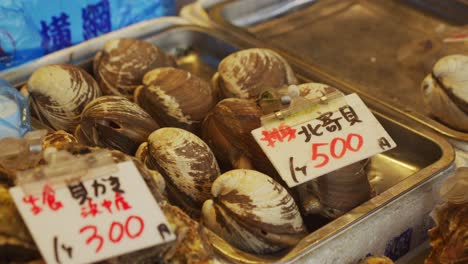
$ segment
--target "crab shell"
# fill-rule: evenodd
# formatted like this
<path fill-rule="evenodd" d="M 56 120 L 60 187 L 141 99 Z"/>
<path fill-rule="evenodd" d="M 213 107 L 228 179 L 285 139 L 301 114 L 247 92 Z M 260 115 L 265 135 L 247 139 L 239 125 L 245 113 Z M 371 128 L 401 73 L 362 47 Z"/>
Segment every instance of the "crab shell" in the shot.
<path fill-rule="evenodd" d="M 285 85 L 296 84 L 297 80 L 292 69 L 285 59 L 275 52 L 269 49 L 253 48 L 240 51 L 232 54 L 222 60 L 218 67 L 218 71 L 213 77 L 212 83 L 223 97 L 250 98 L 257 98 L 265 89 L 277 88 Z"/>
<path fill-rule="evenodd" d="M 216 103 L 216 99 L 209 83 L 189 72 L 179 69 L 168 67 L 156 69 L 145 74 L 143 81 L 143 85 L 137 88 L 135 92 L 135 101 L 144 109 L 162 126 L 169 126 L 181 128 L 197 133 L 200 128 L 203 119 Z"/>
<path fill-rule="evenodd" d="M 205 201 L 202 211 L 204 224 L 210 229 L 237 248 L 253 253 L 262 254 L 272 253 L 295 245 L 300 239 L 306 235 L 306 230 L 298 208 L 295 203 L 292 196 L 278 183 L 268 176 L 257 171 L 239 169 L 226 172 L 215 180 L 211 189 L 212 199 Z"/>
<path fill-rule="evenodd" d="M 185 130 L 177 128 L 161 128 L 152 133 L 149 137 L 147 145 L 143 144 L 138 152 L 141 160 L 144 160 L 148 168 L 158 170 L 164 177 L 166 181 L 168 195 L 171 200 L 191 215 L 195 217 L 199 217 L 201 207 L 204 201 L 210 198 L 210 191 L 212 183 L 220 174 L 219 167 L 213 154 L 206 143 L 195 135 Z"/>
<path fill-rule="evenodd" d="M 421 84 L 424 102 L 429 112 L 443 122 L 455 129 L 468 132 L 468 56 L 462 55 L 452 55 L 441 58 L 434 66 L 431 74 L 427 75 Z"/>
<path fill-rule="evenodd" d="M 58 64 L 43 67 L 37 70 L 33 73 L 28 81 L 28 90 L 31 100 L 33 109 L 36 113 L 41 121 L 57 130 L 64 130 L 71 133 L 79 123 L 81 113 L 87 104 L 102 94 L 96 82 L 87 72 L 75 66 Z"/>
<path fill-rule="evenodd" d="M 174 59 L 166 54 L 160 49 L 145 41 L 136 39 L 115 39 L 107 42 L 104 46 L 103 50 L 97 53 L 94 58 L 93 64 L 94 74 L 104 94 L 111 95 L 120 95 L 132 99 L 134 91 L 137 86 L 141 85 L 144 74 L 153 69 L 159 67 L 176 66 Z"/>
<path fill-rule="evenodd" d="M 127 154 L 133 155 L 141 143 L 145 142 L 149 134 L 159 128 L 158 124 L 152 119 L 152 117 L 136 104 L 121 96 L 102 96 L 89 103 L 83 111 L 80 125 L 75 133 L 82 143 L 119 150 Z"/>

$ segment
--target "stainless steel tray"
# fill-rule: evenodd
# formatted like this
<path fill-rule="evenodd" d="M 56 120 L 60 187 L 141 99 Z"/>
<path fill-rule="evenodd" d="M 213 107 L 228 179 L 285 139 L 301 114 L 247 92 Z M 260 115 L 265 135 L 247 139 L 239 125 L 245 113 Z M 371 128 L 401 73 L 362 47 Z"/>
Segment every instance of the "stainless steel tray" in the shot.
<path fill-rule="evenodd" d="M 336 236 L 372 212 L 384 210 L 384 205 L 397 199 L 401 195 L 423 183 L 451 166 L 454 160 L 454 151 L 447 141 L 415 121 L 384 107 L 378 111 L 374 111 L 379 120 L 398 145 L 398 147 L 386 153 L 374 156 L 372 160 L 373 167 L 371 181 L 378 191 L 379 195 L 364 203 L 343 216 L 329 223 L 320 223 L 321 227 L 307 236 L 295 247 L 289 251 L 275 256 L 256 256 L 242 252 L 234 248 L 212 233 L 209 237 L 218 253 L 230 260 L 245 263 L 290 262 L 301 257 L 323 243 L 328 239 Z M 178 24 L 164 29 L 150 36 L 141 37 L 177 57 L 177 61 L 181 67 L 208 80 L 216 70 L 218 63 L 229 54 L 243 48 L 248 47 L 248 43 L 238 40 L 232 39 L 225 35 L 213 32 L 208 29 L 196 26 Z M 78 65 L 90 70 L 91 63 L 90 59 L 94 54 L 84 54 Z M 316 226 L 317 222 L 308 220 L 307 226 Z M 299 76 L 302 82 L 311 81 L 301 76 Z M 126 37 L 124 34 L 114 37 Z"/>
<path fill-rule="evenodd" d="M 468 142 L 468 132 L 457 131 L 432 118 L 424 108 L 420 88 L 421 81 L 431 70 L 433 65 L 437 59 L 447 54 L 460 53 L 468 54 L 468 41 L 460 42 L 452 42 L 448 37 L 468 31 L 468 6 L 468 2 L 464 0 L 424 1 L 414 0 L 270 0 L 255 1 L 241 0 L 232 1 L 214 0 L 200 0 L 191 9 L 198 9 L 198 20 L 207 23 L 206 19 L 211 20 L 211 25 L 245 38 L 255 38 L 266 42 L 270 45 L 293 56 L 300 68 L 307 69 L 309 77 L 332 84 L 344 90 L 354 91 L 380 102 L 422 123 L 451 138 Z M 197 17 L 193 13 L 185 12 L 188 16 Z M 423 13 L 422 10 L 433 13 Z"/>

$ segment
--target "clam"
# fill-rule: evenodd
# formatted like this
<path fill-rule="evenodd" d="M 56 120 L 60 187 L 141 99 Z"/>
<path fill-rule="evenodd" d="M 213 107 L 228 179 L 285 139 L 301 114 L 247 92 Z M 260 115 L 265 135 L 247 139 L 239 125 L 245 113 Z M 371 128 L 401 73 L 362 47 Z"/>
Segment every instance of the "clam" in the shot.
<path fill-rule="evenodd" d="M 455 129 L 468 132 L 468 56 L 464 55 L 452 55 L 441 58 L 434 66 L 432 73 L 426 76 L 421 85 L 425 105 L 431 114 L 443 122 Z"/>
<path fill-rule="evenodd" d="M 276 88 L 291 84 L 296 84 L 297 80 L 292 69 L 285 59 L 275 52 L 269 49 L 253 48 L 240 51 L 232 54 L 223 59 L 218 66 L 218 71 L 213 77 L 212 83 L 223 97 L 250 98 L 256 98 L 266 89 Z"/>
<path fill-rule="evenodd" d="M 145 41 L 136 39 L 115 39 L 107 42 L 104 46 L 103 50 L 97 53 L 95 57 L 93 66 L 94 70 L 94 74 L 104 94 L 111 95 L 117 95 L 124 96 L 131 99 L 134 91 L 137 86 L 141 85 L 144 74 L 153 69 L 160 67 L 175 66 L 176 64 L 173 58 L 164 53 L 162 50 Z"/>
<path fill-rule="evenodd" d="M 87 105 L 83 111 L 80 124 L 75 133 L 79 139 L 84 140 L 82 143 L 87 143 L 93 146 L 99 146 L 119 150 L 130 155 L 134 154 L 140 144 L 146 141 L 148 135 L 159 128 L 158 124 L 153 120 L 149 114 L 136 104 L 121 96 L 103 96 L 94 100 Z"/>
<path fill-rule="evenodd" d="M 303 184 L 297 187 L 303 210 L 305 214 L 320 214 L 328 218 L 333 219 L 338 217 L 364 202 L 370 199 L 372 193 L 370 184 L 367 175 L 367 171 L 369 160 L 365 160 L 352 164 L 319 177 L 315 180 Z"/>
<path fill-rule="evenodd" d="M 161 128 L 152 133 L 148 139 L 146 157 L 142 157 L 149 169 L 156 169 L 163 175 L 166 181 L 168 196 L 174 203 L 180 206 L 190 214 L 195 217 L 199 216 L 199 211 L 204 201 L 210 198 L 210 189 L 213 181 L 219 176 L 220 172 L 216 159 L 206 143 L 193 134 L 185 130 L 177 128 Z M 141 148 L 145 148 L 144 144 Z"/>
<path fill-rule="evenodd" d="M 53 128 L 57 130 L 64 130 L 68 132 L 72 132 L 79 122 L 81 113 L 85 106 L 94 99 L 100 96 L 101 92 L 95 80 L 85 71 L 75 66 L 69 65 L 57 65 L 44 66 L 33 73 L 28 81 L 28 88 L 33 108 L 40 120 Z"/>
<path fill-rule="evenodd" d="M 212 185 L 211 192 L 213 199 L 205 201 L 202 208 L 203 222 L 207 227 L 234 246 L 247 252 L 261 254 L 269 254 L 295 245 L 300 239 L 306 235 L 306 230 L 298 208 L 295 203 L 292 196 L 281 185 L 265 174 L 252 170 L 237 169 L 225 173 L 217 178 Z"/>
<path fill-rule="evenodd" d="M 209 83 L 187 71 L 169 67 L 164 68 L 159 68 L 149 72 L 143 77 L 143 85 L 137 88 L 135 92 L 135 101 L 144 109 L 162 126 L 169 126 L 182 128 L 193 132 L 197 132 L 201 126 L 201 122 L 205 116 L 216 103 L 216 99 L 211 88 Z"/>
<path fill-rule="evenodd" d="M 73 135 L 62 130 L 59 130 L 45 136 L 42 143 L 42 149 L 47 149 L 45 148 L 53 147 L 57 149 L 64 149 L 66 145 L 73 144 L 78 144 L 77 140 Z"/>
<path fill-rule="evenodd" d="M 253 100 L 234 98 L 229 98 L 220 101 L 206 117 L 202 126 L 202 137 L 208 144 L 213 151 L 223 169 L 228 170 L 233 168 L 244 169 L 255 169 L 272 176 L 277 173 L 251 134 L 251 130 L 261 127 L 260 117 L 262 116 L 262 111 Z"/>

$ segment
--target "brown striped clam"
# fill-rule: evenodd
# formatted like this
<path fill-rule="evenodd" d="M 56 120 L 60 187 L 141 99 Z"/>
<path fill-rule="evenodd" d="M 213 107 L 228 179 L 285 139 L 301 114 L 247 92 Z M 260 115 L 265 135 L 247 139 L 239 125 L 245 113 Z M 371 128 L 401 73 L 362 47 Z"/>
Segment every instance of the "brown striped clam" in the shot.
<path fill-rule="evenodd" d="M 140 107 L 126 98 L 121 96 L 103 96 L 94 100 L 87 105 L 83 111 L 80 124 L 75 133 L 83 144 L 87 144 L 119 150 L 127 154 L 133 155 L 141 143 L 145 142 L 149 134 L 159 128 L 158 124 L 153 120 L 151 116 Z"/>
<path fill-rule="evenodd" d="M 95 80 L 85 71 L 73 65 L 62 65 L 58 64 L 43 67 L 37 70 L 33 73 L 28 81 L 28 91 L 30 95 L 33 110 L 38 116 L 40 120 L 55 129 L 69 132 L 73 131 L 80 121 L 80 116 L 82 111 L 87 104 L 99 96 L 101 92 Z"/>
<path fill-rule="evenodd" d="M 276 173 L 273 167 L 251 134 L 251 130 L 261 127 L 260 118 L 263 113 L 253 100 L 234 98 L 228 98 L 219 102 L 206 117 L 202 126 L 202 137 L 207 143 L 213 151 L 220 164 L 226 170 L 234 168 L 245 169 L 255 169 L 272 176 Z"/>
<path fill-rule="evenodd" d="M 462 131 L 468 131 L 468 56 L 464 55 L 450 55 L 440 59 L 434 66 L 431 74 L 427 75 L 421 84 L 424 102 L 427 108 L 431 114 L 449 126 Z"/>
<path fill-rule="evenodd" d="M 333 219 L 338 217 L 371 198 L 371 187 L 367 175 L 367 171 L 370 160 L 366 159 L 352 164 L 319 177 L 312 181 L 303 184 L 297 187 L 303 210 L 305 214 L 320 214 L 328 218 Z"/>
<path fill-rule="evenodd" d="M 273 253 L 286 248 L 294 246 L 307 232 L 298 208 L 295 203 L 292 196 L 278 183 L 268 176 L 256 171 L 239 169 L 226 172 L 215 180 L 211 189 L 212 199 L 205 201 L 202 211 L 204 224 L 221 237 L 236 247 L 250 253 L 265 254 Z"/>
<path fill-rule="evenodd" d="M 144 74 L 155 68 L 159 67 L 176 66 L 174 59 L 152 44 L 142 40 L 134 39 L 115 39 L 109 41 L 104 45 L 103 50 L 97 53 L 94 59 L 93 66 L 96 79 L 101 87 L 104 94 L 111 95 L 120 95 L 132 99 L 134 90 L 137 86 L 141 85 Z"/>
<path fill-rule="evenodd" d="M 239 51 L 228 56 L 221 61 L 218 67 L 218 71 L 213 77 L 212 83 L 219 92 L 222 97 L 251 98 L 257 98 L 264 90 L 281 87 L 285 85 L 295 84 L 298 82 L 291 67 L 284 58 L 272 50 L 259 48 L 252 48 Z"/>
<path fill-rule="evenodd" d="M 187 212 L 195 217 L 199 217 L 199 211 L 204 201 L 210 197 L 210 189 L 213 181 L 219 176 L 220 172 L 216 159 L 206 143 L 193 134 L 185 130 L 177 128 L 161 128 L 152 133 L 148 138 L 147 149 L 142 155 L 146 152 L 146 157 L 139 157 L 145 161 L 148 168 L 158 170 L 164 177 L 166 181 L 168 196 L 175 204 L 180 206 Z M 145 148 L 144 142 L 141 148 Z"/>
<path fill-rule="evenodd" d="M 155 69 L 149 72 L 143 77 L 143 85 L 137 88 L 135 92 L 135 101 L 144 109 L 162 126 L 169 126 L 182 128 L 196 133 L 200 128 L 203 119 L 216 103 L 216 99 L 209 83 L 189 72 L 179 69 L 168 67 Z"/>

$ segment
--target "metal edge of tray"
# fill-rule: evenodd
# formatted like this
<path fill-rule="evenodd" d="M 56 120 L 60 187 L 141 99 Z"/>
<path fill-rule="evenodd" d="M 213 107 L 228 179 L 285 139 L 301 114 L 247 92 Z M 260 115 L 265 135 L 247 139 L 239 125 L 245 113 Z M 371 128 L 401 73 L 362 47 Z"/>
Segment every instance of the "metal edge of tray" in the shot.
<path fill-rule="evenodd" d="M 366 217 L 374 211 L 383 209 L 382 206 L 396 199 L 400 195 L 417 186 L 435 174 L 451 166 L 454 160 L 454 152 L 452 146 L 443 138 L 432 132 L 422 125 L 391 111 L 381 106 L 375 111 L 381 111 L 383 116 L 395 123 L 435 143 L 441 150 L 441 156 L 438 160 L 415 173 L 388 189 L 378 196 L 364 203 L 338 219 L 311 233 L 305 238 L 281 259 L 268 260 L 259 256 L 252 256 L 252 258 L 241 259 L 238 261 L 256 263 L 278 261 L 290 262 L 306 253 L 342 232 L 347 228 L 349 228 L 356 222 Z M 157 33 L 146 35 L 148 37 L 157 35 L 169 30 L 182 29 L 193 30 L 203 32 L 226 42 L 239 48 L 246 48 L 254 46 L 264 46 L 262 42 L 257 42 L 256 44 L 235 38 L 225 33 L 214 31 L 210 29 L 188 24 L 185 24 L 167 28 Z M 223 246 L 222 242 L 214 245 L 216 249 L 222 253 L 228 251 L 233 250 L 233 246 Z M 85 56 L 85 52 L 94 54 L 94 52 L 86 49 L 84 50 L 77 50 L 77 54 L 81 54 L 85 58 L 90 58 L 90 56 Z M 372 108 L 374 107 L 373 102 L 365 102 Z M 59 58 L 63 59 L 67 57 L 61 56 L 57 58 L 51 58 L 55 61 Z M 111 35 L 114 37 L 129 37 L 127 36 Z M 83 49 L 87 47 L 85 44 L 79 47 Z M 299 77 L 307 79 L 299 73 Z M 227 254 L 231 258 L 234 256 Z M 141 38 L 146 36 L 137 36 Z"/>
<path fill-rule="evenodd" d="M 360 96 L 364 96 L 369 100 L 373 100 L 390 108 L 428 127 L 449 138 L 468 143 L 468 133 L 455 130 L 421 113 L 407 109 L 403 109 L 381 100 L 368 92 L 364 92 L 364 89 L 360 89 L 358 85 L 354 85 L 348 82 L 339 79 L 335 76 L 326 72 L 316 65 L 305 62 L 285 49 L 268 42 L 268 46 L 285 56 L 287 56 L 289 61 L 301 68 L 306 70 L 304 75 L 315 80 L 333 85 L 345 91 L 357 92 Z M 253 34 L 234 25 L 223 19 L 222 12 L 222 8 L 216 8 L 217 6 L 231 3 L 237 0 L 198 0 L 198 1 L 186 7 L 181 14 L 192 22 L 218 30 L 227 32 L 236 37 L 252 43 L 256 43 L 266 41 L 258 37 Z"/>
<path fill-rule="evenodd" d="M 188 20 L 180 17 L 161 17 L 140 22 L 118 30 L 111 32 L 81 43 L 46 55 L 34 60 L 0 72 L 0 77 L 12 84 L 12 85 L 25 82 L 30 75 L 37 69 L 43 66 L 56 63 L 65 63 L 76 64 L 90 58 L 90 54 L 93 55 L 101 49 L 105 42 L 123 35 L 128 38 L 135 37 L 142 37 L 155 34 L 169 28 L 179 25 L 186 25 L 190 23 Z"/>
<path fill-rule="evenodd" d="M 389 203 L 405 193 L 413 189 L 422 184 L 433 176 L 446 170 L 453 166 L 455 159 L 455 153 L 453 147 L 445 138 L 429 129 L 422 124 L 384 105 L 361 96 L 368 106 L 373 110 L 374 114 L 382 116 L 401 127 L 430 141 L 437 145 L 441 151 L 441 155 L 438 160 L 416 172 L 388 189 L 377 196 L 355 208 L 346 214 L 308 235 L 288 253 L 280 259 L 272 259 L 268 257 L 254 256 L 243 252 L 241 253 L 215 235 L 211 233 L 215 248 L 223 254 L 229 256 L 242 263 L 261 263 L 275 261 L 291 262 L 317 247 L 326 241 L 344 232 L 346 228 L 350 228 L 353 224 L 367 217 L 374 212 L 382 210 L 384 205 Z M 220 39 L 239 48 L 258 47 L 265 47 L 264 43 L 260 41 L 251 42 L 237 39 L 231 35 L 207 28 L 189 25 L 178 27 L 179 29 L 184 28 L 200 31 Z M 312 81 L 311 79 L 303 75 L 303 71 L 296 71 L 299 79 L 306 81 Z M 243 258 L 235 259 L 236 256 L 248 256 L 248 258 Z"/>

